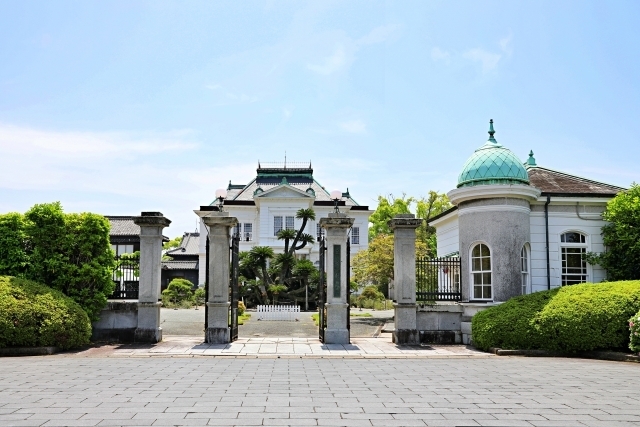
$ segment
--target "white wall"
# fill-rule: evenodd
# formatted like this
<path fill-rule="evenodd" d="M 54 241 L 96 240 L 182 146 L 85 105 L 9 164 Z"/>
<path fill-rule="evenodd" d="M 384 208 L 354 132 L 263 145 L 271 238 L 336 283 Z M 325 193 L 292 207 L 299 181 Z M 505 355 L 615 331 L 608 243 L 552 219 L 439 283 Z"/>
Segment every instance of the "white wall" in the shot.
<path fill-rule="evenodd" d="M 438 223 L 436 227 L 437 249 L 437 256 L 439 257 L 459 251 L 459 229 L 457 211 L 456 213 L 450 217 Z"/>
<path fill-rule="evenodd" d="M 592 220 L 580 219 L 575 212 L 575 203 L 560 204 L 551 202 L 549 216 L 549 248 L 551 287 L 555 288 L 561 285 L 561 268 L 560 235 L 568 231 L 576 231 L 587 235 L 587 252 L 604 252 L 604 247 L 601 232 L 601 227 L 607 223 L 601 219 L 595 220 L 599 216 L 592 213 L 584 213 L 580 215 Z M 538 207 L 531 215 L 531 283 L 533 292 L 547 290 L 545 223 L 544 212 L 539 211 Z M 606 275 L 604 270 L 598 266 L 587 265 L 587 272 L 589 276 L 589 281 L 597 283 L 605 279 Z M 565 212 L 557 212 L 558 208 Z M 604 200 L 601 208 L 604 208 Z"/>

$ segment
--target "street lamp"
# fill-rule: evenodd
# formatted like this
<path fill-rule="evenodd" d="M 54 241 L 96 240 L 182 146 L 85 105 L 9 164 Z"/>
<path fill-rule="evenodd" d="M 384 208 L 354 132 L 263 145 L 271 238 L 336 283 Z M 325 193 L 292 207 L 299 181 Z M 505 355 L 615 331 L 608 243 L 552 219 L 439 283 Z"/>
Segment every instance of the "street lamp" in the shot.
<path fill-rule="evenodd" d="M 334 212 L 336 213 L 340 213 L 338 205 L 338 203 L 342 196 L 342 192 L 339 190 L 335 190 L 330 193 L 330 198 L 333 200 L 334 204 Z"/>
<path fill-rule="evenodd" d="M 227 195 L 227 191 L 223 189 L 217 189 L 215 193 L 216 198 L 218 202 L 218 208 L 221 213 L 223 210 L 224 199 L 225 199 Z"/>

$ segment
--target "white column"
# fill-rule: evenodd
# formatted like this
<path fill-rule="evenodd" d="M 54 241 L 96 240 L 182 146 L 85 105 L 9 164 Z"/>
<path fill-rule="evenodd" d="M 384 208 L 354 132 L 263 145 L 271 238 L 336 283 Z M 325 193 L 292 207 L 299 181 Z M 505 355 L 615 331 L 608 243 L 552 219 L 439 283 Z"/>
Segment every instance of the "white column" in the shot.
<path fill-rule="evenodd" d="M 353 224 L 354 220 L 341 213 L 330 213 L 327 218 L 320 218 L 320 224 L 326 231 L 326 246 L 327 250 L 325 260 L 327 276 L 327 301 L 326 305 L 327 319 L 327 327 L 324 335 L 326 344 L 348 344 L 350 337 L 347 327 L 349 302 L 347 301 L 349 273 L 346 269 L 347 265 L 347 250 L 346 246 L 348 230 Z"/>
<path fill-rule="evenodd" d="M 160 298 L 161 276 L 162 240 L 162 229 L 172 223 L 159 212 L 142 212 L 140 216 L 134 218 L 134 223 L 140 227 L 140 254 L 139 277 L 138 322 L 134 338 L 136 342 L 145 342 L 156 343 L 162 341 L 162 330 L 160 326 L 160 309 L 161 305 Z"/>
<path fill-rule="evenodd" d="M 394 295 L 396 303 L 394 304 L 395 314 L 395 330 L 393 334 L 393 341 L 397 344 L 419 344 L 420 340 L 417 328 L 416 281 L 416 255 L 415 250 L 416 230 L 422 223 L 422 219 L 416 219 L 413 214 L 396 215 L 388 224 L 394 234 Z"/>
<path fill-rule="evenodd" d="M 229 216 L 229 212 L 202 212 L 204 224 L 207 226 L 209 234 L 209 289 L 207 297 L 208 317 L 208 326 L 205 332 L 205 342 L 210 343 L 230 343 L 230 333 L 228 321 L 230 303 L 229 298 L 230 274 L 230 229 L 237 224 L 237 218 Z"/>

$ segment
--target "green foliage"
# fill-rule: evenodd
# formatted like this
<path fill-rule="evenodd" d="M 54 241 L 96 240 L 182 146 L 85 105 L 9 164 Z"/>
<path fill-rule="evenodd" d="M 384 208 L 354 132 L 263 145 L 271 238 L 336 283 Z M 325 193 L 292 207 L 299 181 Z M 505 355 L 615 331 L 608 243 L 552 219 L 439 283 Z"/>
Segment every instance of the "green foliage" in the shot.
<path fill-rule="evenodd" d="M 24 279 L 5 276 L 0 276 L 0 347 L 19 346 L 55 346 L 65 349 L 79 347 L 88 344 L 91 334 L 91 323 L 85 311 L 74 301 L 60 292 L 38 283 Z"/>
<path fill-rule="evenodd" d="M 163 248 L 164 250 L 168 250 L 180 247 L 181 241 L 182 243 L 183 236 L 178 236 L 163 244 Z"/>
<path fill-rule="evenodd" d="M 404 195 L 400 198 L 378 196 L 378 205 L 376 209 L 370 216 L 369 221 L 372 225 L 369 229 L 369 241 L 379 234 L 391 234 L 391 231 L 388 226 L 388 221 L 390 220 L 398 214 L 410 214 L 410 205 L 416 200 L 412 197 L 407 197 Z"/>
<path fill-rule="evenodd" d="M 640 280 L 640 185 L 633 183 L 630 189 L 622 192 L 608 202 L 607 207 L 602 216 L 609 223 L 602 228 L 602 233 L 604 244 L 607 248 L 606 252 L 599 254 L 590 253 L 587 258 L 590 264 L 598 264 L 606 270 L 608 280 Z"/>
<path fill-rule="evenodd" d="M 629 343 L 628 319 L 640 309 L 640 281 L 629 281 L 625 282 L 610 282 L 599 284 L 580 284 L 518 297 L 478 313 L 472 318 L 473 342 L 478 348 L 485 349 L 496 347 L 507 349 L 540 349 L 563 352 L 587 351 L 601 349 L 619 349 L 627 347 Z"/>
<path fill-rule="evenodd" d="M 367 299 L 380 300 L 384 300 L 384 295 L 380 292 L 376 286 L 367 286 L 359 296 L 359 298 Z"/>
<path fill-rule="evenodd" d="M 26 241 L 25 220 L 23 215 L 19 213 L 9 213 L 0 216 L 0 275 L 6 275 L 19 277 L 23 277 L 29 266 L 29 258 L 25 250 Z"/>
<path fill-rule="evenodd" d="M 238 301 L 238 316 L 242 316 L 245 314 L 246 308 L 245 304 L 241 301 Z"/>
<path fill-rule="evenodd" d="M 91 320 L 97 320 L 100 311 L 106 303 L 107 296 L 111 295 L 115 286 L 112 279 L 114 260 L 109 241 L 109 222 L 105 217 L 91 213 L 65 214 L 59 202 L 46 204 L 36 204 L 24 215 L 13 213 L 0 216 L 0 274 L 13 275 L 42 283 L 62 292 L 78 303 L 87 313 Z"/>
<path fill-rule="evenodd" d="M 203 288 L 198 288 L 194 293 L 194 302 L 196 306 L 203 305 L 206 301 L 206 296 L 205 289 Z"/>
<path fill-rule="evenodd" d="M 630 342 L 629 347 L 633 352 L 640 353 L 640 311 L 631 318 L 629 320 Z"/>
<path fill-rule="evenodd" d="M 185 279 L 173 279 L 162 293 L 163 304 L 167 306 L 180 306 L 187 302 L 190 307 L 192 295 L 193 283 Z"/>

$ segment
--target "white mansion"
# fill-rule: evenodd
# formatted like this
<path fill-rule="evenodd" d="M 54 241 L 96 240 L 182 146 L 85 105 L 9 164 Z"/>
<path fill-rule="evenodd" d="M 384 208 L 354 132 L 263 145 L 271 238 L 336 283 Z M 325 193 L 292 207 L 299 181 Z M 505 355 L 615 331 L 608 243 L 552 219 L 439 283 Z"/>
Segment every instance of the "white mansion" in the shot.
<path fill-rule="evenodd" d="M 299 229 L 303 222 L 295 218 L 297 210 L 310 208 L 315 211 L 316 220 L 308 222 L 304 232 L 316 237 L 316 242 L 296 252 L 298 257 L 307 258 L 317 264 L 319 257 L 319 248 L 318 239 L 322 234 L 319 224 L 319 220 L 334 211 L 334 203 L 329 192 L 314 179 L 312 165 L 268 165 L 262 166 L 258 163 L 257 176 L 246 185 L 229 183 L 223 205 L 225 210 L 238 219 L 239 223 L 235 231 L 241 234 L 240 251 L 248 251 L 255 246 L 267 246 L 273 248 L 275 253 L 281 253 L 284 249 L 284 242 L 275 236 L 282 229 Z M 339 210 L 355 220 L 349 235 L 351 246 L 351 257 L 368 247 L 368 220 L 372 211 L 366 206 L 359 205 L 351 196 L 348 188 L 337 201 Z M 199 265 L 205 266 L 206 227 L 200 220 Z M 199 274 L 199 284 L 204 284 L 206 268 L 201 268 Z M 210 205 L 217 205 L 218 201 L 214 200 Z"/>

